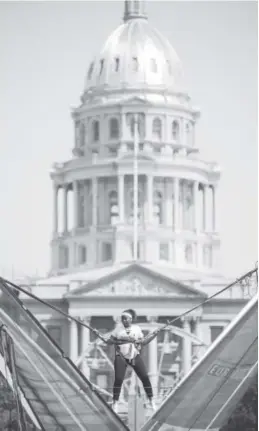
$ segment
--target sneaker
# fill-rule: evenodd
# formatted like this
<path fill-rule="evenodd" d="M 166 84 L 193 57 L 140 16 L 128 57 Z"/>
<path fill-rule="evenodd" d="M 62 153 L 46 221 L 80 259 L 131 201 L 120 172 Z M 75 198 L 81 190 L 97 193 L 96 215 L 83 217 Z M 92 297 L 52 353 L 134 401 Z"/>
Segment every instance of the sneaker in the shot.
<path fill-rule="evenodd" d="M 115 400 L 115 402 L 113 402 L 112 407 L 113 411 L 117 414 L 118 414 L 118 404 Z"/>
<path fill-rule="evenodd" d="M 156 410 L 156 406 L 152 398 L 151 400 L 150 398 L 149 402 L 149 406 L 154 412 Z"/>

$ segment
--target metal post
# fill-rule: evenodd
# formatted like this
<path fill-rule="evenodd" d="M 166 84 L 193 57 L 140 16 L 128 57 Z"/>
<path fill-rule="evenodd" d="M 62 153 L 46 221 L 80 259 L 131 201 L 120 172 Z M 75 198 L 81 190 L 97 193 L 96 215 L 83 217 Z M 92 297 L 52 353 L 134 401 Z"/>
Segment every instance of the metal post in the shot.
<path fill-rule="evenodd" d="M 138 408 L 137 401 L 138 391 L 138 387 L 137 376 L 135 372 L 134 373 L 134 377 L 135 383 L 134 381 L 135 390 L 134 399 L 135 403 L 134 408 L 134 431 L 138 431 L 138 421 L 137 412 Z"/>
<path fill-rule="evenodd" d="M 134 219 L 133 234 L 133 260 L 137 262 L 138 256 L 138 133 L 138 115 L 134 115 L 134 143 L 133 166 L 133 188 L 134 196 L 133 200 L 134 212 L 133 221 Z"/>

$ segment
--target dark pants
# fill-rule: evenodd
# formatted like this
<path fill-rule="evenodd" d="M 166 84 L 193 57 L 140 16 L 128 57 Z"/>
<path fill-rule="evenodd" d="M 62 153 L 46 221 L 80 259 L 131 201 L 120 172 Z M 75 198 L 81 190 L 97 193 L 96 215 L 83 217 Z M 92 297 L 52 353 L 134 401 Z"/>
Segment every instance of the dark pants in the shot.
<path fill-rule="evenodd" d="M 120 394 L 127 367 L 130 363 L 129 360 L 123 358 L 119 355 L 116 355 L 114 363 L 115 377 L 113 392 L 113 400 L 118 401 Z M 141 381 L 148 398 L 150 399 L 153 397 L 153 393 L 151 383 L 149 378 L 143 361 L 140 355 L 138 354 L 132 363 L 132 367 Z"/>

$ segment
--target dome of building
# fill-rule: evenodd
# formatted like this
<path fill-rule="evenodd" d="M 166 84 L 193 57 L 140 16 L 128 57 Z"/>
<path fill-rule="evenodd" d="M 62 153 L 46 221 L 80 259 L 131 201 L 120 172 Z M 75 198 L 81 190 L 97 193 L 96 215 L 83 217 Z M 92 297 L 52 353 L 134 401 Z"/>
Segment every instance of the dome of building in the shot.
<path fill-rule="evenodd" d="M 151 88 L 162 89 L 170 89 L 174 90 L 178 89 L 181 84 L 182 78 L 182 67 L 179 59 L 175 51 L 167 39 L 158 31 L 149 24 L 144 10 L 145 6 L 145 1 L 125 1 L 124 23 L 117 28 L 110 36 L 105 43 L 100 52 L 90 64 L 86 78 L 85 91 L 92 90 L 129 88 L 136 89 Z"/>

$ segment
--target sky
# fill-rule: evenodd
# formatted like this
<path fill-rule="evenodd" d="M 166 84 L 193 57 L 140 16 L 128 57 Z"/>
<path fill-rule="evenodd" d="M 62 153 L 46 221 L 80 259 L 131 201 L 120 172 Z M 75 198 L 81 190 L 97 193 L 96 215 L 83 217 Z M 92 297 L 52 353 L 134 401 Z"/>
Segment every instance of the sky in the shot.
<path fill-rule="evenodd" d="M 83 2 L 0 2 L 0 9 L 0 186 L 0 272 L 7 277 L 11 270 L 15 276 L 38 273 L 43 276 L 50 268 L 50 243 L 52 228 L 52 189 L 49 173 L 53 162 L 69 160 L 74 143 L 74 135 L 71 109 L 79 105 L 89 64 L 112 31 L 122 22 L 123 1 L 94 1 Z M 218 162 L 223 170 L 217 198 L 218 225 L 221 237 L 221 270 L 224 275 L 236 277 L 254 266 L 257 256 L 257 92 L 257 3 L 246 1 L 207 1 L 203 2 L 149 1 L 147 7 L 149 21 L 168 38 L 183 63 L 186 85 L 194 105 L 201 109 L 201 117 L 196 127 L 196 143 L 204 159 Z"/>

